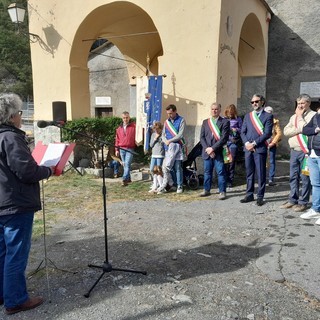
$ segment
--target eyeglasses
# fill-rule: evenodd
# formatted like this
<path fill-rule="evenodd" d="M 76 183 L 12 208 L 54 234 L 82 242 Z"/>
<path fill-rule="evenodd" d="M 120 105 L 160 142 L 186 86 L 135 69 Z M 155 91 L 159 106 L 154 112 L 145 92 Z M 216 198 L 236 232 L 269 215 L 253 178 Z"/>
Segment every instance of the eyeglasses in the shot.
<path fill-rule="evenodd" d="M 24 113 L 23 112 L 22 110 L 19 110 L 18 113 L 20 116 Z"/>
<path fill-rule="evenodd" d="M 256 101 L 251 101 L 251 104 L 258 103 L 262 100 L 254 100 Z"/>

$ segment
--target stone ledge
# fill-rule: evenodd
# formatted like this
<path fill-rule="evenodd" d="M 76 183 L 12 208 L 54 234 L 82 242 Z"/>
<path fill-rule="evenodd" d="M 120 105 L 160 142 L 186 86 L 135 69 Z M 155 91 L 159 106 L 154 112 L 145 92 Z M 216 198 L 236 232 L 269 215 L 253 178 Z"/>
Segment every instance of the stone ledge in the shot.
<path fill-rule="evenodd" d="M 131 176 L 131 180 L 134 181 L 150 180 L 150 177 L 148 172 L 138 170 L 134 170 L 130 172 Z M 103 174 L 102 169 L 86 168 L 81 167 L 77 167 L 77 170 L 83 174 L 89 174 L 97 177 L 102 178 Z M 105 177 L 108 178 L 113 178 L 113 169 L 109 168 L 105 168 Z"/>

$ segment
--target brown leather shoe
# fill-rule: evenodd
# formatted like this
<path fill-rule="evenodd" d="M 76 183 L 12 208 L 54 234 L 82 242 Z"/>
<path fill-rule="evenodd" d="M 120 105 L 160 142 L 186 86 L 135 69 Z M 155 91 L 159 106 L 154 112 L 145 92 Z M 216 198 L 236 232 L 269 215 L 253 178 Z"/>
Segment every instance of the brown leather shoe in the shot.
<path fill-rule="evenodd" d="M 307 205 L 298 204 L 294 206 L 293 207 L 293 211 L 298 212 L 302 212 L 307 210 Z"/>
<path fill-rule="evenodd" d="M 40 296 L 36 297 L 30 298 L 25 302 L 24 303 L 12 308 L 5 308 L 5 313 L 8 315 L 14 314 L 22 311 L 26 311 L 37 307 L 43 303 L 44 301 L 45 300 L 41 297 Z"/>
<path fill-rule="evenodd" d="M 288 209 L 293 207 L 297 204 L 292 203 L 288 201 L 286 202 L 279 207 L 282 209 Z"/>

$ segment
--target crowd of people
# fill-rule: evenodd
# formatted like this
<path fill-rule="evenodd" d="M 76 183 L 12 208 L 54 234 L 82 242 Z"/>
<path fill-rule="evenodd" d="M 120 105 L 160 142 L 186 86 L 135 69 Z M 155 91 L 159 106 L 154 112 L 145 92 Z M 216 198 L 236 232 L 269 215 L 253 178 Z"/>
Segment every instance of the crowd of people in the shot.
<path fill-rule="evenodd" d="M 219 194 L 218 199 L 223 200 L 227 198 L 227 191 L 233 187 L 235 175 L 237 157 L 239 148 L 243 148 L 246 177 L 246 192 L 245 197 L 239 201 L 245 203 L 256 201 L 257 206 L 262 206 L 264 202 L 264 196 L 267 184 L 271 187 L 275 186 L 276 158 L 277 149 L 282 138 L 282 134 L 287 137 L 290 148 L 290 192 L 287 200 L 280 208 L 303 212 L 300 218 L 307 219 L 317 218 L 316 224 L 320 226 L 320 138 L 318 134 L 320 130 L 320 111 L 316 112 L 310 109 L 311 99 L 309 95 L 303 94 L 297 98 L 295 112 L 290 118 L 282 133 L 279 120 L 273 116 L 274 110 L 271 106 L 266 106 L 265 98 L 259 94 L 253 94 L 251 101 L 252 111 L 247 113 L 242 119 L 238 114 L 237 107 L 233 104 L 227 106 L 221 116 L 222 106 L 218 103 L 213 103 L 210 107 L 210 117 L 204 120 L 201 127 L 200 138 L 204 171 L 203 191 L 199 194 L 200 198 L 210 196 L 214 173 L 216 174 Z M 178 193 L 183 193 L 183 162 L 187 156 L 185 137 L 186 122 L 184 118 L 178 114 L 176 106 L 171 104 L 166 109 L 168 119 L 164 123 L 154 122 L 150 142 L 151 155 L 150 170 L 153 180 L 150 192 L 159 194 L 174 190 Z M 130 150 L 128 140 L 133 141 L 133 132 L 131 138 L 124 133 L 126 125 L 125 118 L 123 124 L 118 128 L 117 133 L 116 146 Z M 123 184 L 126 185 L 131 181 L 129 175 L 123 175 Z M 258 186 L 255 197 L 255 181 L 257 176 Z M 309 209 L 309 202 L 312 190 L 312 205 Z M 122 162 L 126 163 L 125 158 L 121 156 Z M 128 117 L 128 113 L 124 112 L 123 116 Z"/>
<path fill-rule="evenodd" d="M 41 209 L 39 181 L 49 178 L 55 171 L 54 167 L 39 166 L 33 158 L 27 144 L 24 133 L 21 129 L 22 100 L 14 94 L 0 94 L 0 188 L 1 192 L 0 213 L 0 304 L 4 304 L 5 314 L 12 314 L 34 308 L 44 303 L 42 297 L 30 297 L 27 291 L 25 274 L 31 243 L 32 228 L 34 213 Z M 236 158 L 240 140 L 243 145 L 246 175 L 246 196 L 239 202 L 246 203 L 254 201 L 254 192 L 255 176 L 257 176 L 258 184 L 256 199 L 257 206 L 263 206 L 267 179 L 270 186 L 274 186 L 276 151 L 282 135 L 279 120 L 273 117 L 273 108 L 265 105 L 264 97 L 255 93 L 251 99 L 252 111 L 246 114 L 243 119 L 239 117 L 235 105 L 226 106 L 223 117 L 221 113 L 222 109 L 220 103 L 213 103 L 210 107 L 210 117 L 204 120 L 201 127 L 200 138 L 204 168 L 204 185 L 200 197 L 210 196 L 214 169 L 217 175 L 219 194 L 219 199 L 224 200 L 227 196 L 226 192 L 234 183 Z M 295 111 L 284 128 L 284 135 L 289 138 L 290 154 L 290 192 L 287 201 L 280 207 L 284 209 L 291 209 L 297 212 L 303 212 L 300 217 L 307 220 L 316 219 L 315 224 L 320 226 L 320 105 L 316 111 L 311 110 L 311 98 L 306 93 L 297 97 Z M 178 114 L 176 106 L 171 103 L 166 109 L 168 119 L 163 123 L 157 122 L 153 124 L 150 146 L 152 151 L 150 169 L 153 179 L 150 192 L 159 194 L 174 190 L 179 194 L 183 192 L 183 162 L 187 157 L 185 134 L 186 123 L 184 117 Z M 127 186 L 131 181 L 130 174 L 135 145 L 135 123 L 131 121 L 129 112 L 122 112 L 122 123 L 116 130 L 115 149 L 109 150 L 108 159 L 110 166 L 114 168 L 115 177 L 118 177 L 119 166 L 123 165 L 122 185 Z M 312 205 L 309 209 L 310 192 L 312 191 Z"/>
<path fill-rule="evenodd" d="M 204 167 L 204 189 L 200 196 L 205 197 L 210 195 L 214 169 L 217 176 L 219 193 L 219 199 L 225 199 L 227 189 L 233 188 L 238 150 L 242 142 L 244 146 L 247 178 L 247 188 L 246 197 L 241 202 L 248 202 L 253 201 L 255 174 L 257 174 L 259 185 L 257 199 L 257 204 L 262 206 L 266 182 L 266 166 L 268 153 L 270 161 L 268 178 L 270 187 L 274 185 L 276 150 L 282 134 L 278 118 L 274 120 L 272 106 L 265 107 L 265 99 L 260 95 L 254 95 L 251 102 L 253 110 L 242 119 L 238 114 L 237 107 L 233 104 L 226 107 L 223 115 L 221 115 L 222 109 L 220 103 L 213 103 L 210 107 L 210 117 L 204 120 L 201 127 L 200 140 L 202 148 L 202 156 Z M 159 194 L 169 191 L 183 192 L 183 162 L 187 156 L 186 142 L 184 137 L 186 124 L 184 117 L 178 114 L 176 105 L 170 104 L 166 109 L 168 119 L 163 123 L 154 121 L 150 142 L 151 155 L 150 170 L 153 182 L 149 192 Z M 132 151 L 134 147 L 135 125 L 130 119 L 129 112 L 123 112 L 122 116 L 123 122 L 116 131 L 116 155 L 120 154 L 121 162 L 124 166 L 123 185 L 127 186 L 131 181 L 130 176 L 130 169 L 132 158 Z"/>

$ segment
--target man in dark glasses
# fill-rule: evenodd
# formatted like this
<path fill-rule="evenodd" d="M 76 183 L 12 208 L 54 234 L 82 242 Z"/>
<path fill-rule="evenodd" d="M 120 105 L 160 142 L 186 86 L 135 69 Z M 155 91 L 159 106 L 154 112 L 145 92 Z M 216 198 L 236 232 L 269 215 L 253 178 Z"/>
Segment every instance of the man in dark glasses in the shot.
<path fill-rule="evenodd" d="M 268 139 L 272 136 L 273 120 L 273 115 L 265 112 L 263 108 L 266 100 L 260 94 L 254 94 L 251 100 L 253 111 L 245 115 L 241 132 L 241 137 L 244 145 L 245 157 L 246 178 L 247 182 L 246 197 L 240 200 L 241 203 L 246 203 L 254 201 L 254 194 L 255 172 L 257 173 L 258 180 L 257 205 L 262 206 L 264 202 L 263 201 L 266 184 L 266 165 L 268 146 Z"/>

